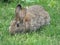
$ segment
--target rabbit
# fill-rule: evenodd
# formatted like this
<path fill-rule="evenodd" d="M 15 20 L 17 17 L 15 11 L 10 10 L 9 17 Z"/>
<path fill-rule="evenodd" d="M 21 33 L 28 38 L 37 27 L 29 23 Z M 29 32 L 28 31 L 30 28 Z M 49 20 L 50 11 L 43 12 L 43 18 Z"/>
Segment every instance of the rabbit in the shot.
<path fill-rule="evenodd" d="M 50 17 L 47 11 L 45 11 L 43 7 L 39 5 L 34 5 L 27 7 L 29 8 L 23 8 L 19 3 L 16 7 L 15 12 L 15 17 L 11 22 L 9 29 L 9 31 L 12 35 L 13 34 L 20 32 L 32 31 L 36 31 L 38 29 L 42 26 L 45 25 L 50 24 Z"/>

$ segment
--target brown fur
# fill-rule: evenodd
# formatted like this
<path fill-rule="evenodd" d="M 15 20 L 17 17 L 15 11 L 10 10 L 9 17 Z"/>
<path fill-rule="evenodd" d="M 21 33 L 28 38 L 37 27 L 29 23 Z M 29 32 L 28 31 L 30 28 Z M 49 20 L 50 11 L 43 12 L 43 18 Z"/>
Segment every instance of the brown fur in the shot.
<path fill-rule="evenodd" d="M 24 8 L 23 8 L 19 5 L 17 5 L 15 12 L 16 14 L 15 19 L 13 19 L 12 23 L 10 25 L 9 32 L 12 33 L 21 32 L 25 32 L 30 30 L 31 31 L 35 31 L 42 26 L 50 23 L 50 17 L 47 11 L 45 11 L 43 7 L 38 5 L 34 5 L 29 7 L 28 9 Z"/>

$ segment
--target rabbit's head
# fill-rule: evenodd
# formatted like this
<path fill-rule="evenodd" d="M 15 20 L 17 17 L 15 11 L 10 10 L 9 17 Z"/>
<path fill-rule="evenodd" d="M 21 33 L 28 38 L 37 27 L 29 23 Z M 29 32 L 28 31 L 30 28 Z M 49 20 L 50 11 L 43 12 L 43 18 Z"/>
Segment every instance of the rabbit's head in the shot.
<path fill-rule="evenodd" d="M 26 15 L 26 9 L 25 8 L 21 8 L 23 7 L 19 4 L 18 4 L 15 10 L 15 15 L 16 13 L 15 18 L 11 23 L 9 29 L 10 32 L 14 34 L 14 33 L 19 32 L 25 32 L 26 30 L 27 27 L 28 29 L 28 25 L 29 25 L 27 21 L 28 21 L 28 19 Z"/>
<path fill-rule="evenodd" d="M 20 32 L 20 33 L 25 32 L 25 24 L 20 23 L 22 24 L 19 23 L 15 21 L 17 20 L 13 20 L 13 22 L 12 20 L 9 28 L 9 32 L 12 34 L 14 34 Z"/>

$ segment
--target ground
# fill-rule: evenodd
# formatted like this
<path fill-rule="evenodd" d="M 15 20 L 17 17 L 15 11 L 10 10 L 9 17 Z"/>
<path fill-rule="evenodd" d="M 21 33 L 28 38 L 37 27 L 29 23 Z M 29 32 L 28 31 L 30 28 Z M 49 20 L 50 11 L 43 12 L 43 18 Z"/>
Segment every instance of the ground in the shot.
<path fill-rule="evenodd" d="M 34 6 L 34 4 L 38 4 L 44 7 L 44 8 L 49 14 L 51 18 L 50 25 L 47 25 L 42 27 L 36 32 L 29 33 L 25 33 L 21 34 L 21 33 L 13 35 L 14 36 L 11 36 L 8 29 L 11 21 L 14 17 L 15 15 L 15 8 L 18 3 L 14 2 L 8 3 L 9 4 L 5 3 L 1 3 L 0 1 L 0 45 L 60 45 L 60 0 L 46 0 L 42 1 L 44 0 L 39 0 L 39 2 L 38 1 L 33 3 L 31 3 L 27 2 L 26 4 L 22 3 L 20 3 L 24 6 L 27 6 L 28 4 L 28 6 L 33 4 Z M 38 3 L 37 3 L 37 2 L 38 2 Z"/>

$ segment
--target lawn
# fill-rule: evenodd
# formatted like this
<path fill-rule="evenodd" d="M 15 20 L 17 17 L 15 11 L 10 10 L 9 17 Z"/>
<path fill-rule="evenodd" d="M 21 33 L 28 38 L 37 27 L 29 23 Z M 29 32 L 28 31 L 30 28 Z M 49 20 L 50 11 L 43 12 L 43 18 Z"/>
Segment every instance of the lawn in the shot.
<path fill-rule="evenodd" d="M 10 34 L 8 29 L 11 21 L 14 17 L 15 15 L 15 8 L 18 3 L 15 1 L 16 2 L 6 3 L 0 2 L 0 45 L 60 45 L 60 0 L 43 0 L 45 1 L 41 0 L 38 1 L 32 0 L 36 2 L 31 3 L 33 2 L 29 2 L 29 0 L 25 3 L 23 1 L 21 2 L 17 1 L 20 3 L 21 3 L 23 7 L 36 4 L 43 6 L 44 8 L 49 14 L 51 18 L 50 25 L 47 25 L 42 27 L 38 30 L 36 31 L 38 32 L 34 32 L 28 33 L 30 32 L 26 33 L 21 34 L 21 33 L 13 35 L 14 36 L 10 36 L 12 35 Z"/>

